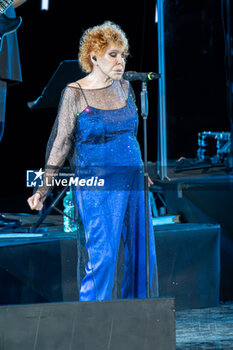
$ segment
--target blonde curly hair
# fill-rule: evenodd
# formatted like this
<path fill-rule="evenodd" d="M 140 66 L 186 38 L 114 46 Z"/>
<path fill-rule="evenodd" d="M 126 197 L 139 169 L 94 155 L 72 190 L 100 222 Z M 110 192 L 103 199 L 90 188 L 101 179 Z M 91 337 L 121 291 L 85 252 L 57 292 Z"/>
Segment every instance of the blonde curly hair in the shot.
<path fill-rule="evenodd" d="M 84 32 L 80 40 L 78 59 L 79 59 L 79 63 L 83 71 L 87 73 L 92 72 L 93 64 L 91 60 L 91 52 L 96 52 L 96 54 L 102 55 L 106 49 L 110 44 L 114 44 L 118 46 L 124 50 L 125 56 L 127 56 L 129 47 L 127 38 L 124 32 L 119 26 L 112 22 L 106 20 L 102 25 L 98 25 L 88 29 Z"/>

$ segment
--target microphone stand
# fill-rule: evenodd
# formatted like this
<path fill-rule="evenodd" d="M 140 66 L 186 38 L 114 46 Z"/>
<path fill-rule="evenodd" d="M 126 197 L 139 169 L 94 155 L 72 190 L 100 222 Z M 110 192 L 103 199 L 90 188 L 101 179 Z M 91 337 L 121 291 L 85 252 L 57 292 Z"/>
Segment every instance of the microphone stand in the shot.
<path fill-rule="evenodd" d="M 149 200 L 148 171 L 147 148 L 147 128 L 148 106 L 148 98 L 147 85 L 147 81 L 158 79 L 163 75 L 151 72 L 149 73 L 125 72 L 124 79 L 133 81 L 138 80 L 142 81 L 142 87 L 140 95 L 141 97 L 141 115 L 143 119 L 144 146 L 144 191 L 145 213 L 145 244 L 146 266 L 146 294 L 148 298 L 151 296 L 150 285 L 150 269 L 149 236 Z"/>
<path fill-rule="evenodd" d="M 145 234 L 146 256 L 146 293 L 148 298 L 151 296 L 150 291 L 150 267 L 149 240 L 149 196 L 148 191 L 149 193 L 148 178 L 148 171 L 147 148 L 147 128 L 148 106 L 148 101 L 147 82 L 143 80 L 142 84 L 142 88 L 140 96 L 141 96 L 141 115 L 143 119 L 143 123 L 144 145 L 144 190 L 145 212 L 145 230 L 146 236 Z"/>

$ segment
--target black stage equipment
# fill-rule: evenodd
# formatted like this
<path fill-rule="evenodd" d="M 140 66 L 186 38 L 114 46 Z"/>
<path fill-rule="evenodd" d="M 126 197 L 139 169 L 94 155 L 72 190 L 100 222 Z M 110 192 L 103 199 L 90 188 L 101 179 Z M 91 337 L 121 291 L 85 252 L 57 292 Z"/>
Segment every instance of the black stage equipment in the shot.
<path fill-rule="evenodd" d="M 32 102 L 28 102 L 28 107 L 31 109 L 38 109 L 57 108 L 59 104 L 60 99 L 62 90 L 66 87 L 66 85 L 70 83 L 80 79 L 86 75 L 81 70 L 78 63 L 78 60 L 65 60 L 61 62 L 46 86 L 43 90 L 41 94 L 36 100 Z"/>
<path fill-rule="evenodd" d="M 79 233 L 80 247 L 77 246 L 77 232 L 70 233 L 55 231 L 41 231 L 34 235 L 15 233 L 13 229 L 8 237 L 1 238 L 0 245 L 0 285 L 4 286 L 0 291 L 0 305 L 65 302 L 79 301 L 79 294 L 80 282 L 85 275 L 85 267 L 88 261 L 88 257 L 85 248 L 86 241 L 83 228 L 80 224 Z M 216 224 L 195 224 L 175 224 L 154 226 L 155 244 L 157 252 L 159 291 L 161 297 L 170 297 L 175 298 L 176 310 L 212 307 L 219 305 L 220 261 L 220 226 Z M 119 263 L 117 268 L 116 287 L 113 298 L 121 298 L 121 286 L 124 273 L 124 246 L 120 243 L 119 254 Z M 221 264 L 221 274 L 225 276 L 227 283 L 231 283 L 231 273 L 225 273 L 226 265 Z M 83 264 L 78 264 L 78 279 L 77 275 L 77 263 L 81 259 Z M 225 235 L 222 229 L 222 239 Z M 232 253 L 229 248 L 228 253 Z"/>
<path fill-rule="evenodd" d="M 199 161 L 206 161 L 210 160 L 214 164 L 219 164 L 227 162 L 231 146 L 231 132 L 221 132 L 205 131 L 198 133 L 198 144 L 197 157 Z"/>
<path fill-rule="evenodd" d="M 233 273 L 233 259 L 232 255 L 233 239 L 233 229 L 232 218 L 233 206 L 232 202 L 233 190 L 233 177 L 231 173 L 227 174 L 225 169 L 215 168 L 212 166 L 207 173 L 205 169 L 201 170 L 190 170 L 176 175 L 171 168 L 169 172 L 170 181 L 153 181 L 156 185 L 161 187 L 164 199 L 166 203 L 168 213 L 175 213 L 180 215 L 183 222 L 195 223 L 199 225 L 206 224 L 218 224 L 221 226 L 220 247 L 221 270 L 220 287 L 220 301 L 226 301 L 233 300 L 233 281 L 231 277 Z M 206 251 L 205 248 L 203 251 L 205 256 Z"/>
<path fill-rule="evenodd" d="M 151 298 L 153 299 L 119 300 L 91 302 L 50 303 L 26 305 L 4 306 L 0 307 L 0 345 L 1 349 L 8 350 L 22 349 L 25 350 L 39 349 L 48 350 L 75 350 L 79 349 L 88 350 L 149 350 L 153 349 L 160 350 L 175 350 L 175 330 L 174 299 L 170 298 Z"/>

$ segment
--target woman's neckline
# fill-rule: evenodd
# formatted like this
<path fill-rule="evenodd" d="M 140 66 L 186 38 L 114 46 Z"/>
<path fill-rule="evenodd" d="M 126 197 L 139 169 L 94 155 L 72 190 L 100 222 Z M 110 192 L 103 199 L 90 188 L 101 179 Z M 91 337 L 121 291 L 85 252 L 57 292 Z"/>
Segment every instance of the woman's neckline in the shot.
<path fill-rule="evenodd" d="M 71 84 L 75 84 L 78 86 L 74 86 L 69 84 L 68 86 L 71 87 L 78 88 L 78 89 L 91 91 L 100 90 L 106 89 L 113 86 L 113 85 L 115 81 L 114 80 L 111 82 L 112 83 L 108 85 L 103 87 L 97 88 L 85 88 L 81 86 L 78 82 L 71 83 Z"/>
<path fill-rule="evenodd" d="M 125 105 L 119 108 L 113 109 L 103 109 L 97 108 L 93 106 L 89 105 L 81 112 L 80 111 L 79 118 L 86 110 L 87 115 L 88 114 L 90 109 L 93 109 L 97 111 L 104 112 L 116 112 L 124 109 L 128 106 L 129 100 L 128 98 L 125 102 Z"/>

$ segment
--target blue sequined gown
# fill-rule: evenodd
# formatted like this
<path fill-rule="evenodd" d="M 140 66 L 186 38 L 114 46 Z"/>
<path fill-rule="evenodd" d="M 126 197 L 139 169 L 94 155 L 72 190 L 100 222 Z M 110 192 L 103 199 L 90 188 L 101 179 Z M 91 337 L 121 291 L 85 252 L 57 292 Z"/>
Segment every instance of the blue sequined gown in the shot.
<path fill-rule="evenodd" d="M 95 191 L 80 187 L 76 189 L 76 200 L 83 223 L 86 237 L 86 247 L 88 254 L 88 263 L 85 270 L 86 274 L 82 281 L 79 296 L 80 301 L 101 300 L 111 299 L 115 280 L 120 242 L 121 238 L 124 246 L 124 275 L 121 285 L 121 298 L 146 297 L 145 240 L 145 228 L 143 178 L 143 166 L 139 144 L 136 138 L 138 125 L 138 116 L 135 108 L 128 97 L 125 107 L 113 110 L 103 110 L 89 106 L 79 115 L 75 138 L 75 145 L 77 149 L 77 175 L 82 179 L 87 172 L 88 176 L 94 175 L 105 180 L 105 186 Z M 154 282 L 154 295 L 157 295 L 157 274 L 153 228 L 150 214 L 149 219 L 151 286 Z"/>
<path fill-rule="evenodd" d="M 78 210 L 82 220 L 85 233 L 88 262 L 85 267 L 85 275 L 81 282 L 79 301 L 107 300 L 113 298 L 127 298 L 146 297 L 145 230 L 145 217 L 142 162 L 140 148 L 137 140 L 138 118 L 136 107 L 130 85 L 124 80 L 120 82 L 115 81 L 111 86 L 102 89 L 88 90 L 82 90 L 77 82 L 68 85 L 63 92 L 57 116 L 47 147 L 46 164 L 44 177 L 51 177 L 62 167 L 64 160 L 68 158 L 76 176 L 83 180 L 92 177 L 104 179 L 104 186 L 99 188 L 95 186 L 91 188 L 78 184 L 75 188 L 75 197 Z M 155 247 L 150 207 L 149 210 L 150 272 L 151 296 L 157 296 L 158 289 Z M 38 189 L 42 198 L 47 196 L 50 190 L 46 186 Z"/>

